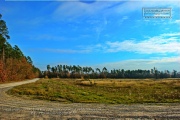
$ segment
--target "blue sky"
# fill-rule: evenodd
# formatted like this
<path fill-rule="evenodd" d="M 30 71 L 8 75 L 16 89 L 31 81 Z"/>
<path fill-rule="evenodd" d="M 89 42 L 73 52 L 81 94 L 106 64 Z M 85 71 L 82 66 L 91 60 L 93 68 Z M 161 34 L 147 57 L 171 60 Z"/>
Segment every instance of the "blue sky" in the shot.
<path fill-rule="evenodd" d="M 180 71 L 180 1 L 168 1 L 164 2 L 160 1 L 121 1 L 117 0 L 113 1 L 103 0 L 99 0 L 87 2 L 83 0 L 59 1 L 52 0 L 46 1 L 39 0 L 39 2 L 35 1 L 0 0 L 0 12 L 7 24 L 11 38 L 9 41 L 12 45 L 18 45 L 25 55 L 31 57 L 35 66 L 39 67 L 41 70 L 45 70 L 47 65 L 49 64 L 53 66 L 60 64 L 90 66 L 94 68 L 99 67 L 101 68 L 105 66 L 109 69 L 149 69 L 156 67 L 160 70 L 168 70 L 172 71 L 174 69 Z M 172 19 L 144 19 L 142 16 L 142 8 L 145 7 L 168 8 L 172 8 Z"/>

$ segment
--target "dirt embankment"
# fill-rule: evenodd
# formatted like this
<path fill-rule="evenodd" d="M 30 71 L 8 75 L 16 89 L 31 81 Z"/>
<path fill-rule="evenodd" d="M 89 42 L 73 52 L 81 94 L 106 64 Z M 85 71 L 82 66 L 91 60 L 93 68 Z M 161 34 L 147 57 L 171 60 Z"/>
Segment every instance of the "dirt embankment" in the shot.
<path fill-rule="evenodd" d="M 119 120 L 123 119 L 127 120 L 136 119 L 144 119 L 161 120 L 167 119 L 178 120 L 180 117 L 180 103 L 157 104 L 134 104 L 126 105 L 122 104 L 118 105 L 96 104 L 86 104 L 80 103 L 64 104 L 56 102 L 49 101 L 35 100 L 22 99 L 17 97 L 7 95 L 5 92 L 6 91 L 14 86 L 15 86 L 28 83 L 37 81 L 39 79 L 33 79 L 33 80 L 17 82 L 16 83 L 0 84 L 0 120 L 18 120 L 16 119 L 23 120 L 41 120 L 45 119 L 50 120 L 48 119 L 59 120 L 80 120 L 78 119 L 87 120 L 104 120 L 108 119 L 113 120 Z"/>

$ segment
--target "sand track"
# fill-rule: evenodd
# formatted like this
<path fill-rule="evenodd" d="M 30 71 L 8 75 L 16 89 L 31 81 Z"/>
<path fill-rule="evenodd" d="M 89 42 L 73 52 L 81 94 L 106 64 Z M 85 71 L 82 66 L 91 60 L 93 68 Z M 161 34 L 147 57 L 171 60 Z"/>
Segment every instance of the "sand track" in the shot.
<path fill-rule="evenodd" d="M 0 84 L 0 120 L 50 120 L 48 119 L 57 120 L 80 120 L 78 119 L 87 120 L 119 120 L 123 119 L 127 120 L 136 119 L 143 119 L 161 120 L 168 119 L 176 120 L 180 119 L 180 103 L 152 104 L 134 104 L 126 105 L 122 104 L 118 105 L 96 104 L 90 104 L 78 103 L 66 104 L 55 102 L 46 101 L 40 100 L 33 100 L 23 99 L 18 97 L 10 96 L 6 94 L 6 91 L 14 86 L 15 86 L 28 83 L 37 81 L 38 79 L 39 78 L 31 80 L 5 84 Z"/>

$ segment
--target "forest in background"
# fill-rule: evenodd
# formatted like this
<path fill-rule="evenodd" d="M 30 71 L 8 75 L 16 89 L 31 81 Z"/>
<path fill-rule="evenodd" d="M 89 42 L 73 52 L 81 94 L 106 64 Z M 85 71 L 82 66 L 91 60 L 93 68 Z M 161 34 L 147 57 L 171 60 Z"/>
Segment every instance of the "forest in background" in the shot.
<path fill-rule="evenodd" d="M 171 72 L 167 70 L 163 71 L 159 71 L 158 69 L 154 67 L 153 69 L 149 70 L 140 70 L 142 69 L 134 70 L 114 69 L 109 71 L 108 71 L 106 67 L 102 68 L 103 69 L 98 68 L 94 69 L 91 67 L 82 67 L 78 65 L 76 66 L 77 65 L 70 66 L 72 65 L 59 65 L 52 67 L 49 65 L 47 65 L 47 70 L 41 72 L 42 77 L 51 78 L 73 78 L 90 79 L 108 78 L 129 78 L 138 79 L 153 78 L 157 79 L 162 78 L 180 78 L 180 72 L 178 72 L 175 70 L 172 71 L 174 72 Z"/>
<path fill-rule="evenodd" d="M 9 33 L 8 29 L 4 20 L 2 20 L 2 16 L 0 13 L 0 82 L 16 81 L 33 78 L 38 77 L 39 77 L 40 71 L 40 70 L 33 65 L 33 62 L 29 56 L 25 56 L 18 46 L 16 45 L 12 47 L 7 41 L 11 37 L 7 34 Z"/>

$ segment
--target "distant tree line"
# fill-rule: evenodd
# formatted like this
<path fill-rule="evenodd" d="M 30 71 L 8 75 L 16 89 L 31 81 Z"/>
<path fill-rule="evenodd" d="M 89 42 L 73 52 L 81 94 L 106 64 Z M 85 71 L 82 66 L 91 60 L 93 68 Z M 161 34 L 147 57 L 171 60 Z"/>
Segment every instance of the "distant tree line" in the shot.
<path fill-rule="evenodd" d="M 1 13 L 0 15 L 0 82 L 12 81 L 21 80 L 37 77 L 39 77 L 40 70 L 33 65 L 33 62 L 29 56 L 26 57 L 17 45 L 16 44 L 13 48 L 7 41 L 7 39 L 10 39 L 10 37 L 8 34 L 8 29 L 5 21 L 1 19 L 2 17 Z"/>
<path fill-rule="evenodd" d="M 102 68 L 104 69 L 100 69 L 98 68 L 94 69 L 91 67 L 82 67 L 78 65 L 69 66 L 67 65 L 59 65 L 52 67 L 49 65 L 47 65 L 47 70 L 43 71 L 42 72 L 42 77 L 55 78 L 77 78 L 90 79 L 107 78 L 132 78 L 136 79 L 153 78 L 157 79 L 160 78 L 180 78 L 180 71 L 178 74 L 176 70 L 173 70 L 173 72 L 167 71 L 169 70 L 161 71 L 158 70 L 154 67 L 153 69 L 149 70 L 140 70 L 142 69 L 134 70 L 114 69 L 109 71 L 108 71 L 106 67 Z"/>

